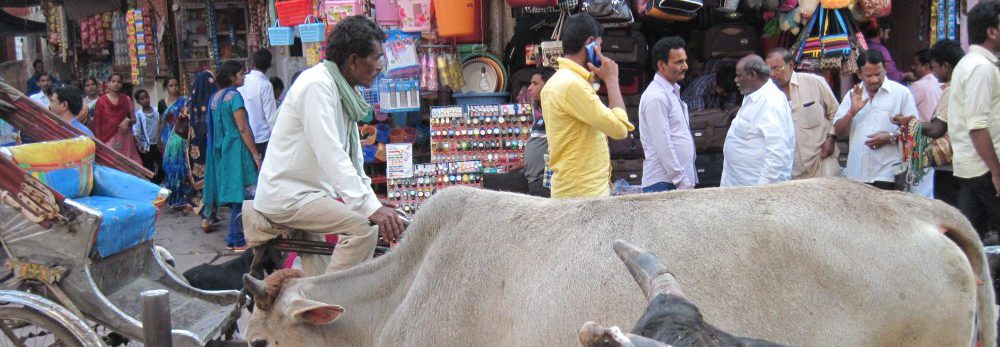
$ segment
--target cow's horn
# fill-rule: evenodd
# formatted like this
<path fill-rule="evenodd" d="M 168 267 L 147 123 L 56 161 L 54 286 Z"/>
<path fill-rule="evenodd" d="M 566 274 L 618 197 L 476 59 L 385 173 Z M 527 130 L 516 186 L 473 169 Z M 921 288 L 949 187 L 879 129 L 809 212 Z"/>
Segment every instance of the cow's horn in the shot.
<path fill-rule="evenodd" d="M 614 251 L 622 260 L 631 274 L 646 296 L 647 300 L 651 300 L 659 294 L 671 294 L 684 296 L 674 275 L 669 272 L 667 266 L 658 258 L 649 252 L 623 240 L 614 240 L 613 245 Z"/>
<path fill-rule="evenodd" d="M 267 286 L 265 282 L 257 279 L 248 274 L 244 274 L 243 279 L 244 286 L 253 298 L 256 306 L 260 309 L 267 311 L 270 307 L 271 301 L 267 292 Z"/>
<path fill-rule="evenodd" d="M 617 327 L 607 328 L 593 322 L 587 322 L 581 328 L 578 333 L 581 347 L 670 347 L 670 345 L 652 339 L 637 335 L 624 333 Z"/>

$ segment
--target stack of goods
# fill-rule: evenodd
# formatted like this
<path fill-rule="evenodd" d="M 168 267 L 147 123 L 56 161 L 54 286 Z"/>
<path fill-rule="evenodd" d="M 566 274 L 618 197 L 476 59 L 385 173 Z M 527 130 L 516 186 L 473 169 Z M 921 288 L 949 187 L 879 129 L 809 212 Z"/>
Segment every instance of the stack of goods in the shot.
<path fill-rule="evenodd" d="M 530 104 L 507 104 L 505 105 L 492 105 L 468 106 L 468 110 L 464 112 L 461 106 L 438 107 L 431 110 L 431 130 L 432 162 L 447 162 L 471 160 L 483 161 L 483 166 L 489 168 L 499 168 L 523 160 L 523 149 L 530 133 L 530 129 L 533 123 L 532 110 Z"/>
<path fill-rule="evenodd" d="M 49 0 L 47 1 L 42 1 L 41 6 L 46 18 L 46 23 L 48 34 L 48 43 L 53 47 L 59 51 L 59 54 L 66 62 L 69 43 L 69 34 L 67 28 L 67 22 L 64 11 L 64 6 L 58 5 L 53 1 Z"/>
<path fill-rule="evenodd" d="M 117 12 L 112 15 L 112 24 L 113 42 L 120 43 L 114 45 L 115 52 L 114 57 L 114 65 L 129 65 L 129 46 L 125 44 L 119 44 L 129 41 L 128 25 L 124 16 Z"/>
<path fill-rule="evenodd" d="M 155 35 L 152 29 L 152 21 L 148 12 L 146 13 L 141 9 L 134 9 L 126 12 L 126 21 L 127 25 L 129 62 L 131 67 L 131 81 L 139 81 L 140 75 L 140 71 L 148 65 L 148 59 L 155 50 Z"/>
<path fill-rule="evenodd" d="M 112 12 L 106 13 L 85 17 L 80 19 L 81 39 L 82 48 L 89 51 L 106 54 L 106 43 L 109 41 L 114 41 L 112 26 Z"/>
<path fill-rule="evenodd" d="M 428 164 L 420 164 L 414 165 L 414 172 L 412 177 L 403 179 L 392 179 L 388 180 L 389 192 L 389 199 L 405 212 L 412 213 L 428 198 L 442 189 L 453 186 L 462 186 L 481 187 L 483 168 L 482 163 L 478 161 L 461 161 L 455 162 Z"/>

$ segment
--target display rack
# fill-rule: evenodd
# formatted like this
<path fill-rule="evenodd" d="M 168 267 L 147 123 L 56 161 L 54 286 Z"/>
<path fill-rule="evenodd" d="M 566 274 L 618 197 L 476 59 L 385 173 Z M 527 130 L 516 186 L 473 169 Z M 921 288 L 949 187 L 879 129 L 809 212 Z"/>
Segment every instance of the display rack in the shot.
<path fill-rule="evenodd" d="M 212 40 L 217 40 L 219 61 L 235 60 L 243 62 L 248 61 L 247 24 L 249 20 L 246 1 L 214 1 L 216 29 L 212 30 L 207 19 L 209 15 L 208 7 L 212 2 L 187 0 L 179 3 L 180 10 L 177 14 L 176 36 L 179 42 L 178 57 L 182 87 L 187 91 L 194 73 L 208 69 L 214 70 L 215 64 L 212 54 Z"/>
<path fill-rule="evenodd" d="M 531 105 L 527 104 L 506 104 L 502 105 L 478 105 L 437 107 L 431 109 L 431 133 L 432 163 L 474 160 L 482 161 L 484 168 L 491 169 L 502 168 L 509 164 L 515 163 L 523 160 L 523 149 L 528 139 L 533 122 Z"/>
<path fill-rule="evenodd" d="M 482 162 L 475 161 L 466 161 L 443 163 L 421 164 L 414 164 L 413 177 L 400 179 L 389 179 L 387 183 L 389 188 L 389 199 L 404 211 L 410 213 L 415 212 L 422 203 L 440 190 L 451 186 L 462 186 L 481 187 L 483 169 Z"/>

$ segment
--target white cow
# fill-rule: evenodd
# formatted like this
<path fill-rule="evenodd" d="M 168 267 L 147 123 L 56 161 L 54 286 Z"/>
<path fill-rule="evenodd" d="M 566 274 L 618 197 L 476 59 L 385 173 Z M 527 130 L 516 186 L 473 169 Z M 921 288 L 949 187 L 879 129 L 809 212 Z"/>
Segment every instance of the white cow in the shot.
<path fill-rule="evenodd" d="M 466 188 L 446 189 L 422 205 L 400 246 L 390 254 L 341 272 L 308 278 L 288 269 L 261 281 L 245 279 L 258 304 L 248 327 L 247 338 L 258 346 L 565 346 L 578 345 L 577 332 L 582 323 L 593 320 L 606 325 L 631 326 L 648 301 L 613 252 L 612 241 L 621 238 L 643 246 L 666 262 L 684 285 L 687 299 L 698 305 L 706 321 L 729 333 L 798 346 L 970 346 L 979 334 L 985 347 L 995 347 L 996 321 L 992 286 L 981 243 L 969 223 L 958 211 L 942 203 L 909 194 L 882 191 L 842 179 L 818 179 L 754 188 L 713 189 L 579 200 L 553 200 Z"/>

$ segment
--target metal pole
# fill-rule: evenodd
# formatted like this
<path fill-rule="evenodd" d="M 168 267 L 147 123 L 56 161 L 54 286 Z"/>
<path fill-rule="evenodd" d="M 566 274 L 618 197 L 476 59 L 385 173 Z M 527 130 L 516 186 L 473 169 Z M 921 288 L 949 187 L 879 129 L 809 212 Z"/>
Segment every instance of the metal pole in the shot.
<path fill-rule="evenodd" d="M 141 293 L 141 317 L 143 326 L 144 344 L 149 347 L 172 347 L 170 306 L 169 299 L 169 291 L 161 289 L 145 291 Z"/>

